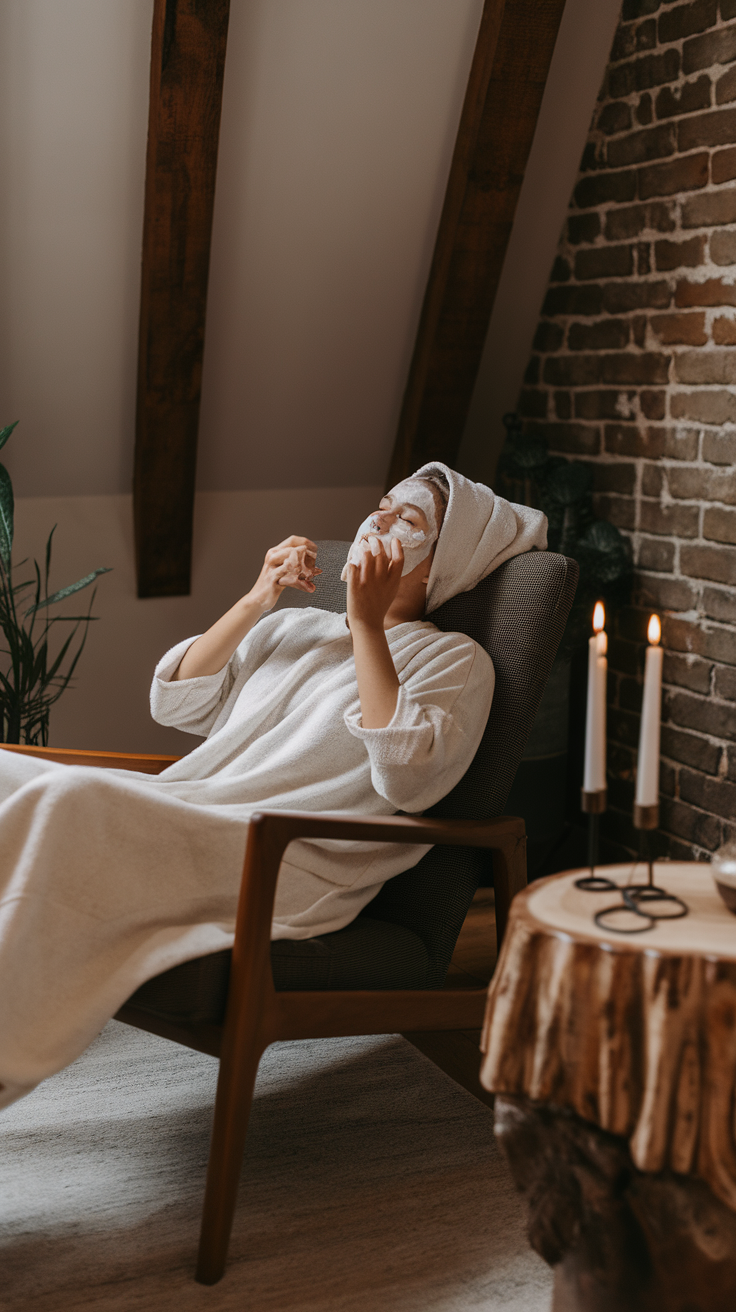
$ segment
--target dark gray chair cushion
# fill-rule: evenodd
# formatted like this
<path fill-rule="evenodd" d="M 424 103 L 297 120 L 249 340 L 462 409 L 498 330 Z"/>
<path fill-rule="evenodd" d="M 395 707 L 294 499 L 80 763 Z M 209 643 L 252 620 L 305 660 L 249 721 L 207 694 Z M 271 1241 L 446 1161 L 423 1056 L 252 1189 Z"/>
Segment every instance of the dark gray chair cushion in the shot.
<path fill-rule="evenodd" d="M 449 600 L 429 617 L 441 630 L 467 633 L 491 655 L 497 677 L 490 716 L 477 755 L 461 781 L 430 813 L 438 816 L 482 819 L 502 815 L 563 632 L 579 576 L 576 563 L 554 553 L 532 552 L 508 560 L 474 589 Z M 488 873 L 488 854 L 474 849 L 434 847 L 416 866 L 390 880 L 348 928 L 312 940 L 273 942 L 271 953 L 276 989 L 441 988 L 459 933 L 477 887 Z M 183 964 L 145 984 L 129 1000 L 155 1013 L 184 1020 L 220 1020 L 224 1011 L 230 954 L 226 951 Z M 345 608 L 345 586 L 339 578 L 350 544 L 346 542 L 320 542 L 318 562 L 323 571 L 316 593 L 303 602 L 339 613 Z"/>
<path fill-rule="evenodd" d="M 422 989 L 429 986 L 430 963 L 426 947 L 419 936 L 403 926 L 365 917 L 334 933 L 309 940 L 279 940 L 271 944 L 271 960 L 276 990 Z M 231 951 L 225 950 L 181 964 L 145 983 L 131 997 L 130 1002 L 159 1017 L 181 1023 L 220 1023 L 224 1018 L 230 974 Z"/>

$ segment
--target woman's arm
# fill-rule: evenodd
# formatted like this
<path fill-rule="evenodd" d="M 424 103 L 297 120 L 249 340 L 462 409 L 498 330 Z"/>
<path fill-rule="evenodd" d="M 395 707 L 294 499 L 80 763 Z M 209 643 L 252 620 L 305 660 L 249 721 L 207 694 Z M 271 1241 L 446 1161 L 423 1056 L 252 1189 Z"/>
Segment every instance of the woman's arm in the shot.
<path fill-rule="evenodd" d="M 429 631 L 423 639 L 417 634 L 418 649 L 402 677 L 395 714 L 388 727 L 366 727 L 356 706 L 344 713 L 347 730 L 364 743 L 371 762 L 371 779 L 376 792 L 398 810 L 422 812 L 450 792 L 471 764 L 486 725 L 494 686 L 494 670 L 487 653 L 469 638 L 457 633 L 443 634 Z"/>
<path fill-rule="evenodd" d="M 348 619 L 353 641 L 354 655 L 361 711 L 362 726 L 367 729 L 384 728 L 389 724 L 395 713 L 400 685 L 385 634 L 384 619 L 400 586 L 404 556 L 400 542 L 394 538 L 391 543 L 392 555 L 387 557 L 380 543 L 374 538 L 370 549 L 362 554 L 360 564 L 348 566 Z"/>
<path fill-rule="evenodd" d="M 225 667 L 238 646 L 263 613 L 275 605 L 286 586 L 309 593 L 315 592 L 314 576 L 322 571 L 315 569 L 316 547 L 314 543 L 303 537 L 292 536 L 267 552 L 261 572 L 253 588 L 188 648 L 172 679 L 176 681 L 216 674 Z"/>

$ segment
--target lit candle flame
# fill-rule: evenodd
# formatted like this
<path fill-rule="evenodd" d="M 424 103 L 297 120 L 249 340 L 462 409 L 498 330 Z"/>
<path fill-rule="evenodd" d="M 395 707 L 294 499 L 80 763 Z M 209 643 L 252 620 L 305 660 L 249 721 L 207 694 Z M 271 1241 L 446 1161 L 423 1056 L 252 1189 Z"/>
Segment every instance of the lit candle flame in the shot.
<path fill-rule="evenodd" d="M 647 633 L 648 640 L 650 644 L 655 645 L 659 644 L 661 636 L 661 626 L 659 618 L 656 614 L 652 614 L 649 621 Z"/>
<path fill-rule="evenodd" d="M 605 627 L 605 612 L 603 603 L 599 601 L 595 606 L 593 616 L 593 628 L 595 633 L 599 633 Z"/>

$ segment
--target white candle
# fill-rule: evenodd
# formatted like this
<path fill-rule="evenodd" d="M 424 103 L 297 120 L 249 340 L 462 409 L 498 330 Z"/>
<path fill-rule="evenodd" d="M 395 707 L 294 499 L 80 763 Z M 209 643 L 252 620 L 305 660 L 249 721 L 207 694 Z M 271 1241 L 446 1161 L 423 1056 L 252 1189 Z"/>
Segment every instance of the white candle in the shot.
<path fill-rule="evenodd" d="M 583 788 L 585 792 L 599 792 L 606 789 L 606 730 L 607 636 L 603 630 L 605 615 L 602 603 L 598 602 L 594 610 L 593 625 L 596 634 L 589 640 L 588 683 L 587 698 L 585 755 Z"/>
<path fill-rule="evenodd" d="M 649 646 L 646 653 L 644 689 L 640 729 L 635 802 L 642 807 L 658 805 L 659 793 L 661 695 L 663 651 L 659 645 L 661 628 L 658 616 L 652 614 L 648 628 Z"/>

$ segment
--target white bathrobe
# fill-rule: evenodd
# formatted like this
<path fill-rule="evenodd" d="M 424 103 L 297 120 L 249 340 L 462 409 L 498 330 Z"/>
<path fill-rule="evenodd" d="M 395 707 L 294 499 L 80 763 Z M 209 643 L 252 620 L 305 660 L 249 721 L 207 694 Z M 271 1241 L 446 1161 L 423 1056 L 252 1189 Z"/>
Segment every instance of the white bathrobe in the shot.
<path fill-rule="evenodd" d="M 152 712 L 159 721 L 208 737 L 194 751 L 157 777 L 49 763 L 0 751 L 0 1092 L 2 1107 L 77 1056 L 140 983 L 177 963 L 231 945 L 249 815 L 261 808 L 382 814 L 425 810 L 451 789 L 472 761 L 490 710 L 494 679 L 492 661 L 472 640 L 422 621 L 400 624 L 386 633 L 401 686 L 395 715 L 386 729 L 362 728 L 351 640 L 344 616 L 309 608 L 276 612 L 256 625 L 225 668 L 214 676 L 170 682 L 192 638 L 171 650 L 158 665 L 151 693 Z M 273 936 L 303 938 L 338 929 L 353 920 L 388 878 L 418 862 L 427 847 L 302 840 L 289 847 L 279 876 Z"/>

